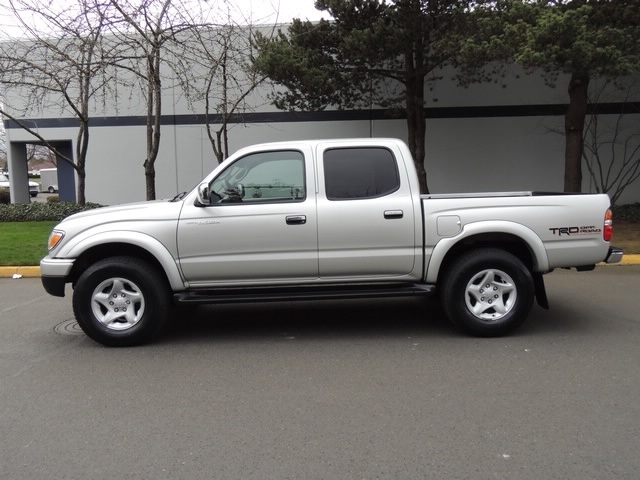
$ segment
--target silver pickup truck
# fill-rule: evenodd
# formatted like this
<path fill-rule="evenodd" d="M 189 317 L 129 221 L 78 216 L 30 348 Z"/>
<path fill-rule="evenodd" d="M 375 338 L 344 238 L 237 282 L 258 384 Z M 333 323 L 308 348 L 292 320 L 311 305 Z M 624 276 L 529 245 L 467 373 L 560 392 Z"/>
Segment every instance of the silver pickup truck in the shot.
<path fill-rule="evenodd" d="M 106 207 L 68 217 L 54 228 L 49 240 L 49 253 L 41 262 L 42 283 L 49 294 L 64 297 L 67 282 L 73 285 L 73 310 L 80 326 L 93 340 L 112 347 L 148 342 L 162 324 L 170 304 L 253 302 L 438 294 L 449 319 L 463 331 L 475 336 L 497 336 L 509 333 L 525 320 L 535 300 L 548 309 L 542 275 L 558 268 L 593 269 L 598 262 L 620 262 L 623 252 L 610 246 L 613 231 L 609 197 L 603 194 L 555 194 L 527 192 L 421 195 L 412 157 L 406 145 L 398 139 L 365 139 L 274 142 L 241 149 L 219 166 L 192 191 L 167 200 Z"/>

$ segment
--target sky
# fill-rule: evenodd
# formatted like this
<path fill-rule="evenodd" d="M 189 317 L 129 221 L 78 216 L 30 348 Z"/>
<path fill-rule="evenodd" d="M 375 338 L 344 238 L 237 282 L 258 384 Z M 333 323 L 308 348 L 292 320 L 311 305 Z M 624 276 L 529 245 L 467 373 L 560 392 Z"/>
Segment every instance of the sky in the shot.
<path fill-rule="evenodd" d="M 243 11 L 254 12 L 253 19 L 265 19 L 265 23 L 273 23 L 277 20 L 278 23 L 288 22 L 295 18 L 307 19 L 312 21 L 316 21 L 323 17 L 328 18 L 327 14 L 314 8 L 314 0 L 235 0 L 235 2 Z M 277 16 L 275 12 L 280 12 Z"/>
<path fill-rule="evenodd" d="M 318 21 L 322 18 L 330 18 L 327 14 L 314 8 L 314 0 L 227 0 L 232 7 L 232 13 L 238 23 L 248 23 L 248 19 L 254 24 L 289 23 L 294 18 L 300 18 L 304 20 Z M 6 11 L 7 5 L 3 5 L 0 9 L 0 39 L 21 37 L 21 30 L 17 25 L 17 21 Z M 204 1 L 212 6 L 223 5 L 222 0 L 193 0 L 197 1 Z M 52 5 L 65 7 L 65 0 L 52 0 Z M 0 0 L 1 5 L 6 0 Z"/>

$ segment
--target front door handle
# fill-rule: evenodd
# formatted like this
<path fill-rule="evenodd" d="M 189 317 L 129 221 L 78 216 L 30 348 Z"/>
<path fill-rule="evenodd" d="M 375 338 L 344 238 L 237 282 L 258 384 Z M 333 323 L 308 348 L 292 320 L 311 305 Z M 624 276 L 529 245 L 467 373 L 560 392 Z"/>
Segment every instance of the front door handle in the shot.
<path fill-rule="evenodd" d="M 289 225 L 295 225 L 306 224 L 306 216 L 304 215 L 291 215 L 286 217 L 286 223 Z"/>
<path fill-rule="evenodd" d="M 384 211 L 384 218 L 387 219 L 394 219 L 403 218 L 403 211 L 401 210 L 388 210 Z"/>

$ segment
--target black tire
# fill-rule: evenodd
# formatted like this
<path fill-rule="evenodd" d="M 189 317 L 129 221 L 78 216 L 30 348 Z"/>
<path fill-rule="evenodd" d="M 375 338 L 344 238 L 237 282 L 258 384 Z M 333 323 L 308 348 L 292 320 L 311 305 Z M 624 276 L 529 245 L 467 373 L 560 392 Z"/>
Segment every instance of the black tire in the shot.
<path fill-rule="evenodd" d="M 107 258 L 93 264 L 82 273 L 75 284 L 73 295 L 73 308 L 76 319 L 83 331 L 91 338 L 97 342 L 107 346 L 130 346 L 148 343 L 164 322 L 169 302 L 169 290 L 163 274 L 147 262 L 132 257 L 121 256 Z"/>
<path fill-rule="evenodd" d="M 478 337 L 494 337 L 508 334 L 521 325 L 527 317 L 532 307 L 535 294 L 533 278 L 529 270 L 519 258 L 505 251 L 493 248 L 480 248 L 465 253 L 455 260 L 447 270 L 442 282 L 441 299 L 445 312 L 451 321 L 467 333 Z"/>

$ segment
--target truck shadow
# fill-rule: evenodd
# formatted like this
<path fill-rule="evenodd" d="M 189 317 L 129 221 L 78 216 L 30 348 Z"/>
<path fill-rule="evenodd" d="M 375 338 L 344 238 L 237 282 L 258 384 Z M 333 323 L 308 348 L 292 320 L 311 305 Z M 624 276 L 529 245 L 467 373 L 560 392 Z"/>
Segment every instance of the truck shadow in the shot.
<path fill-rule="evenodd" d="M 521 335 L 530 335 L 534 336 L 547 335 L 552 336 L 581 334 L 598 335 L 609 330 L 611 326 L 606 318 L 601 317 L 586 305 L 578 302 L 560 298 L 550 298 L 550 310 L 545 310 L 535 305 L 529 317 L 519 330 L 514 334 Z"/>
<path fill-rule="evenodd" d="M 172 308 L 166 325 L 155 341 L 160 343 L 210 341 L 229 341 L 283 338 L 296 338 L 319 339 L 326 338 L 349 339 L 361 338 L 424 336 L 435 338 L 470 338 L 447 319 L 436 298 L 391 298 L 313 302 L 309 301 L 261 303 L 234 305 L 207 305 Z M 597 334 L 607 327 L 605 323 L 578 305 L 555 299 L 549 311 L 535 305 L 529 317 L 510 337 L 532 337 L 579 334 Z"/>
<path fill-rule="evenodd" d="M 416 335 L 443 336 L 447 337 L 460 335 L 459 331 L 447 320 L 437 300 L 420 298 L 397 299 L 372 299 L 312 302 L 308 301 L 263 303 L 232 305 L 173 307 L 166 325 L 157 341 L 166 342 L 224 339 L 229 340 L 281 337 L 331 338 L 341 338 Z"/>

